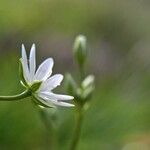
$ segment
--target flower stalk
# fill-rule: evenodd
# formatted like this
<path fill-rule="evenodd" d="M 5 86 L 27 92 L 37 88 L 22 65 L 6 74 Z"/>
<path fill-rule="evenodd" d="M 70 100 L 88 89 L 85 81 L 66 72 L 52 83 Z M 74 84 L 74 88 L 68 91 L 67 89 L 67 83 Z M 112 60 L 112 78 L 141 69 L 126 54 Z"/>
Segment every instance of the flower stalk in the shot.
<path fill-rule="evenodd" d="M 45 127 L 45 150 L 50 150 L 48 149 L 55 150 L 57 146 L 57 142 L 56 138 L 57 140 L 56 127 L 56 123 L 55 125 L 56 121 L 55 123 L 56 120 L 54 120 L 53 112 L 50 111 L 49 113 L 49 111 L 50 109 L 43 108 L 39 107 L 39 113 L 41 120 L 43 123 Z"/>
<path fill-rule="evenodd" d="M 27 90 L 19 94 L 11 96 L 0 96 L 0 101 L 9 101 L 20 100 L 28 97 L 31 96 L 31 91 Z"/>
<path fill-rule="evenodd" d="M 76 112 L 75 116 L 76 114 L 76 123 L 73 135 L 73 138 L 71 143 L 70 150 L 76 150 L 78 143 L 80 139 L 82 124 L 84 115 L 83 114 L 82 108 L 79 108 Z"/>

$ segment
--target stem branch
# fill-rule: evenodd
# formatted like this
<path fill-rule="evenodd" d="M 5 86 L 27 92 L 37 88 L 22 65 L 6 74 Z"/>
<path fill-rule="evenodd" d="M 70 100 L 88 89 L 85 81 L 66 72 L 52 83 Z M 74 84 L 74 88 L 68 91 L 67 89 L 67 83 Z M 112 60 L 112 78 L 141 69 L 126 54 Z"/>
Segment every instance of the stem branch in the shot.
<path fill-rule="evenodd" d="M 73 137 L 71 144 L 70 150 L 75 150 L 77 147 L 77 145 L 79 141 L 81 132 L 81 128 L 83 119 L 82 108 L 79 108 L 79 109 L 76 114 L 77 114 L 76 118 L 77 116 L 76 120 L 77 118 L 76 123 L 76 124 L 74 132 Z"/>
<path fill-rule="evenodd" d="M 0 101 L 6 101 L 19 100 L 27 97 L 31 95 L 31 94 L 29 90 L 27 90 L 19 94 L 11 96 L 0 96 Z"/>
<path fill-rule="evenodd" d="M 85 74 L 85 70 L 84 66 L 79 66 L 80 79 L 81 83 L 83 81 Z"/>

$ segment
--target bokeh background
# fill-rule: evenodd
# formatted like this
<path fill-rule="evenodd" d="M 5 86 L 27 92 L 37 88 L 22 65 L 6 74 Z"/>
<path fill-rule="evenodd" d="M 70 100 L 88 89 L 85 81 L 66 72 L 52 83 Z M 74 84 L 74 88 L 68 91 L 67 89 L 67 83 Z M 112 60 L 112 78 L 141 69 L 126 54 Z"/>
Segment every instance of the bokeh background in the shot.
<path fill-rule="evenodd" d="M 37 58 L 38 64 L 48 57 L 53 57 L 55 61 L 53 72 L 65 74 L 67 72 L 71 72 L 74 76 L 78 75 L 72 52 L 72 47 L 75 37 L 79 34 L 83 34 L 87 36 L 89 55 L 87 67 L 87 74 L 94 74 L 96 77 L 96 85 L 95 92 L 91 101 L 91 105 L 85 116 L 80 143 L 79 144 L 79 150 L 150 150 L 150 47 L 150 1 L 148 0 L 61 0 L 18 0 L 8 1 L 0 0 L 0 95 L 10 95 L 18 93 L 23 90 L 19 82 L 18 63 L 20 57 L 21 45 L 23 42 L 29 52 L 32 43 L 35 43 L 37 48 Z M 74 109 L 69 109 L 59 108 L 57 111 L 53 110 L 46 110 L 49 114 L 50 126 L 42 120 L 40 111 L 37 107 L 33 105 L 30 99 L 26 99 L 18 102 L 0 102 L 0 150 L 39 150 L 54 149 L 67 150 L 70 143 L 74 122 Z M 57 90 L 62 93 L 66 93 L 63 86 Z"/>

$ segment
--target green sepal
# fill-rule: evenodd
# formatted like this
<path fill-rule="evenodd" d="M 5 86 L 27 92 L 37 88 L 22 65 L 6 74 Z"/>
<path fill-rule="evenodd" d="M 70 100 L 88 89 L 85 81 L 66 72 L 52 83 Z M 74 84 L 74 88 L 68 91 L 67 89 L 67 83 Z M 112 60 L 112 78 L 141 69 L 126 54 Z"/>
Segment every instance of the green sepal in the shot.
<path fill-rule="evenodd" d="M 44 100 L 41 98 L 37 97 L 34 95 L 32 95 L 33 102 L 37 105 L 40 106 L 47 108 L 55 108 L 55 106 L 53 105 L 51 106 L 46 104 L 46 102 L 44 103 Z M 41 102 L 42 100 L 43 102 Z"/>
<path fill-rule="evenodd" d="M 68 93 L 69 94 L 73 96 L 75 96 L 76 95 L 77 85 L 75 81 L 70 73 L 67 73 L 65 76 L 65 87 Z"/>
<path fill-rule="evenodd" d="M 25 87 L 28 87 L 28 85 L 26 81 L 24 76 L 22 63 L 22 59 L 19 59 L 19 72 L 20 80 L 21 84 Z"/>
<path fill-rule="evenodd" d="M 86 88 L 83 92 L 82 96 L 85 101 L 89 100 L 91 97 L 94 90 L 94 86 L 89 86 L 91 87 Z"/>
<path fill-rule="evenodd" d="M 90 99 L 95 88 L 95 83 L 94 85 L 95 79 L 94 75 L 88 75 L 83 81 L 81 85 L 81 89 L 82 93 L 81 91 L 81 96 L 84 101 L 86 101 Z"/>
<path fill-rule="evenodd" d="M 34 82 L 30 87 L 30 89 L 32 92 L 36 92 L 40 87 L 42 83 L 42 81 L 38 81 Z"/>
<path fill-rule="evenodd" d="M 85 89 L 89 87 L 94 85 L 95 79 L 94 75 L 88 75 L 83 81 L 81 85 L 83 89 Z"/>
<path fill-rule="evenodd" d="M 85 79 L 82 83 L 80 88 L 77 88 L 76 93 L 77 91 L 76 97 L 75 95 L 76 103 L 78 103 L 80 105 L 85 105 L 87 102 L 88 101 L 90 100 L 92 95 L 95 88 L 94 83 L 94 76 L 89 76 L 86 78 Z"/>

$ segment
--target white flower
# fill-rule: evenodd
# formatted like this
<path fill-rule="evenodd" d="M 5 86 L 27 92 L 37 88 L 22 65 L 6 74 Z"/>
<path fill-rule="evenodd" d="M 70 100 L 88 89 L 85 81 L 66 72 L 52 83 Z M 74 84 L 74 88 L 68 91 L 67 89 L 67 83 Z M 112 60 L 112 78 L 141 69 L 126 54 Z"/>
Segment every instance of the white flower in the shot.
<path fill-rule="evenodd" d="M 42 104 L 40 105 L 51 107 L 55 105 L 70 107 L 75 105 L 68 103 L 68 100 L 72 100 L 73 98 L 72 96 L 66 95 L 55 94 L 51 91 L 58 86 L 59 86 L 63 79 L 63 75 L 59 74 L 54 74 L 56 75 L 51 76 L 54 63 L 53 59 L 51 58 L 46 59 L 38 68 L 36 71 L 36 63 L 35 48 L 35 44 L 33 44 L 31 48 L 29 59 L 29 61 L 28 62 L 26 51 L 24 45 L 22 45 L 22 57 L 21 59 L 22 69 L 24 81 L 22 81 L 23 85 L 27 88 L 31 89 L 35 86 L 34 85 L 38 84 L 38 88 L 34 88 L 37 89 L 32 91 L 32 96 L 38 100 L 38 104 Z"/>

